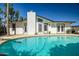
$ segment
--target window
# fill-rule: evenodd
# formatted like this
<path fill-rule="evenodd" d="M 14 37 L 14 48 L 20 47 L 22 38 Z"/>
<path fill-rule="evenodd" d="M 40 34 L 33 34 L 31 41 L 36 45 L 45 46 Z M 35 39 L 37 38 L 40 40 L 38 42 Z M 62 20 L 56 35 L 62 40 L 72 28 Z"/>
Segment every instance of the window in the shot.
<path fill-rule="evenodd" d="M 26 29 L 26 25 L 25 28 L 25 33 L 27 30 Z"/>
<path fill-rule="evenodd" d="M 43 22 L 43 20 L 39 18 L 38 17 L 38 22 Z"/>
<path fill-rule="evenodd" d="M 60 26 L 57 26 L 57 31 L 60 32 Z"/>
<path fill-rule="evenodd" d="M 24 31 L 27 32 L 27 27 L 25 26 L 27 26 L 25 22 L 24 27 Z"/>
<path fill-rule="evenodd" d="M 13 32 L 15 29 L 15 24 L 13 22 L 12 27 Z"/>
<path fill-rule="evenodd" d="M 41 32 L 42 32 L 42 24 L 38 24 L 38 31 Z"/>
<path fill-rule="evenodd" d="M 47 31 L 48 27 L 47 28 L 47 24 L 44 24 L 44 31 Z"/>
<path fill-rule="evenodd" d="M 63 33 L 64 29 L 65 25 L 64 27 L 64 24 L 62 27 L 61 25 L 61 30 Z"/>

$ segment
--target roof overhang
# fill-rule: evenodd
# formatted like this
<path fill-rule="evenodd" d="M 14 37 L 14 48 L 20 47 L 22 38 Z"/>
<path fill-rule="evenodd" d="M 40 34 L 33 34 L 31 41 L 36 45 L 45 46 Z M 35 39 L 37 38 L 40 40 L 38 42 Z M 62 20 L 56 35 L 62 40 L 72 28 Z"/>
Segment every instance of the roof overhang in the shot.
<path fill-rule="evenodd" d="M 55 21 L 53 22 L 60 23 L 71 23 L 71 24 L 76 22 L 74 21 Z"/>
<path fill-rule="evenodd" d="M 70 23 L 71 24 L 76 22 L 74 21 L 54 21 L 42 16 L 37 15 L 38 18 L 40 18 L 50 21 L 47 23 Z"/>
<path fill-rule="evenodd" d="M 42 16 L 37 15 L 38 18 L 41 18 L 46 20 L 50 22 L 54 22 L 54 21 Z"/>
<path fill-rule="evenodd" d="M 76 26 L 70 26 L 73 27 L 79 27 L 79 25 L 74 25 Z"/>

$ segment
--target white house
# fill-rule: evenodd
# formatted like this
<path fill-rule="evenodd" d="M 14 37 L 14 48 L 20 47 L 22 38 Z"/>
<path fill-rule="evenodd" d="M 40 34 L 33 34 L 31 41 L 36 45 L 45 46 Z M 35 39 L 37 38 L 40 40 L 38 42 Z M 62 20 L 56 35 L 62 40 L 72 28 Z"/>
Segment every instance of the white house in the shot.
<path fill-rule="evenodd" d="M 21 21 L 15 21 L 11 23 L 10 24 L 10 32 L 11 36 L 13 34 L 26 34 L 30 35 L 41 34 L 47 34 L 60 33 L 66 33 L 66 31 L 72 28 L 71 25 L 71 24 L 75 22 L 65 21 L 54 21 L 38 15 L 37 16 L 36 12 L 30 11 L 28 12 L 27 13 L 27 20 Z"/>

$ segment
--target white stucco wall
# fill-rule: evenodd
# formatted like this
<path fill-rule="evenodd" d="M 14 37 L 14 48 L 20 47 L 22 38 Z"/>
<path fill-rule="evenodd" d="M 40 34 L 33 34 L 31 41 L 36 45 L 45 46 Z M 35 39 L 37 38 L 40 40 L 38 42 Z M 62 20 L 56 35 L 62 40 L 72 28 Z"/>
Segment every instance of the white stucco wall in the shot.
<path fill-rule="evenodd" d="M 23 26 L 24 26 L 23 23 L 16 23 L 16 34 L 23 34 L 24 31 Z"/>
<path fill-rule="evenodd" d="M 12 35 L 16 32 L 12 29 L 12 23 L 10 23 L 10 35 Z"/>
<path fill-rule="evenodd" d="M 65 32 L 69 29 L 71 29 L 71 28 L 70 24 L 65 24 L 66 27 L 64 27 L 64 31 L 62 32 L 61 29 L 61 24 L 60 27 L 60 32 L 57 31 L 57 27 L 56 23 L 55 23 L 48 25 L 48 31 L 44 31 L 44 23 L 38 22 L 37 23 L 37 33 L 40 34 L 49 33 L 49 31 L 52 35 L 54 33 L 67 33 Z M 39 32 L 38 29 L 38 24 L 42 24 L 42 32 Z"/>
<path fill-rule="evenodd" d="M 57 32 L 57 28 L 55 24 L 52 24 L 48 25 L 48 32 L 52 33 L 56 33 Z"/>
<path fill-rule="evenodd" d="M 16 30 L 16 34 L 27 34 L 27 32 L 24 32 L 24 23 L 22 22 L 16 22 Z M 15 34 L 15 31 L 12 30 L 12 24 L 10 24 L 10 34 L 12 34 L 10 35 Z"/>
<path fill-rule="evenodd" d="M 40 34 L 45 34 L 50 32 L 51 33 L 57 33 L 57 29 L 56 24 L 52 24 L 47 26 L 48 28 L 48 30 L 46 31 L 44 31 L 44 23 L 40 22 L 37 22 L 37 33 Z M 39 32 L 38 29 L 38 25 L 41 24 L 42 26 L 42 32 Z"/>
<path fill-rule="evenodd" d="M 12 27 L 10 27 L 10 35 L 14 34 L 14 30 L 13 32 Z"/>
<path fill-rule="evenodd" d="M 30 35 L 34 35 L 36 32 L 36 13 L 31 11 L 27 12 L 27 33 Z"/>
<path fill-rule="evenodd" d="M 67 30 L 71 29 L 71 24 L 69 23 L 65 24 L 64 31 L 62 32 L 61 29 L 61 24 L 60 27 L 60 32 L 57 31 L 57 26 L 55 22 L 54 24 L 50 24 L 48 28 L 48 31 L 52 33 L 61 33 L 66 33 Z M 57 24 L 58 24 L 58 23 L 57 22 Z"/>
<path fill-rule="evenodd" d="M 65 27 L 65 32 L 70 29 L 72 28 L 70 27 Z"/>
<path fill-rule="evenodd" d="M 72 29 L 71 26 L 71 24 L 69 23 L 67 24 L 65 24 L 65 31 L 64 31 L 66 34 L 67 30 Z"/>

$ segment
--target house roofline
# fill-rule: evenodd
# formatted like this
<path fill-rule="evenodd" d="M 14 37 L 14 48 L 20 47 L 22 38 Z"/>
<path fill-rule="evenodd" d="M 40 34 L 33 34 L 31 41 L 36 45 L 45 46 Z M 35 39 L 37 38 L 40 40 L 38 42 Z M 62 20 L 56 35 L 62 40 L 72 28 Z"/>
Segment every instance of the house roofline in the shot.
<path fill-rule="evenodd" d="M 60 22 L 71 23 L 75 23 L 75 21 L 54 21 L 42 16 L 38 15 L 36 16 L 41 17 L 47 20 L 54 22 Z"/>
<path fill-rule="evenodd" d="M 56 22 L 60 22 L 71 23 L 75 23 L 75 21 L 53 21 Z"/>
<path fill-rule="evenodd" d="M 54 21 L 42 16 L 38 15 L 35 16 L 37 16 L 45 19 L 49 21 L 54 22 Z"/>

